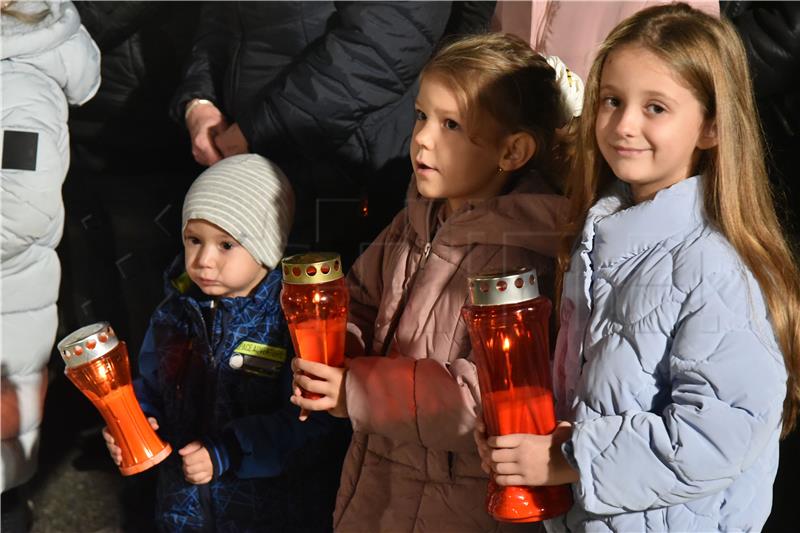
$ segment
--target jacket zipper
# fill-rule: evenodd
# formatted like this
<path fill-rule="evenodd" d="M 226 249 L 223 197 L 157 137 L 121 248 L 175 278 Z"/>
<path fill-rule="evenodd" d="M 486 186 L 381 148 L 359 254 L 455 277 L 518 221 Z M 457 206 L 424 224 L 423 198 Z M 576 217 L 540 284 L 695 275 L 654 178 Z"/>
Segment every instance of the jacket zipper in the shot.
<path fill-rule="evenodd" d="M 401 296 L 400 304 L 395 313 L 386 336 L 387 342 L 385 341 L 381 356 L 386 356 L 394 342 L 394 337 L 401 317 L 408 300 L 408 296 L 416 283 L 419 274 L 424 268 L 432 249 L 432 240 L 428 240 L 423 250 L 422 256 L 418 265 L 411 277 L 411 281 L 405 287 Z"/>

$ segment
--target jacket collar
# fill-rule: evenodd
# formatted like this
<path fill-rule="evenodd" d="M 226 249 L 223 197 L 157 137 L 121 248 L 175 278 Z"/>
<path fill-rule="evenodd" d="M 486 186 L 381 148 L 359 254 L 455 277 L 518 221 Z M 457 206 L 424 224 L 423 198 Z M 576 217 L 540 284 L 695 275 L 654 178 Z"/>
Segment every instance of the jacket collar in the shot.
<path fill-rule="evenodd" d="M 622 258 L 639 253 L 671 238 L 680 238 L 686 236 L 705 221 L 703 202 L 702 177 L 692 176 L 658 192 L 653 199 L 632 206 L 629 187 L 619 180 L 613 187 L 610 193 L 599 200 L 589 211 L 581 240 L 592 250 L 593 263 L 597 266 L 607 266 Z"/>
<path fill-rule="evenodd" d="M 271 270 L 256 288 L 252 295 L 246 297 L 224 298 L 218 298 L 217 303 L 219 307 L 235 313 L 241 312 L 248 308 L 262 308 L 268 312 L 276 311 L 273 307 L 279 307 L 279 298 L 282 287 L 282 273 L 280 269 Z M 172 296 L 180 298 L 193 305 L 204 306 L 213 299 L 205 294 L 189 279 L 184 267 L 184 257 L 182 252 L 172 263 L 165 273 L 165 290 L 168 297 Z"/>
<path fill-rule="evenodd" d="M 510 192 L 481 202 L 470 202 L 449 216 L 436 233 L 437 243 L 449 246 L 459 246 L 479 244 L 514 246 L 530 250 L 549 257 L 555 257 L 559 250 L 561 221 L 566 210 L 566 199 L 550 189 L 539 174 L 534 172 L 522 177 Z M 414 232 L 427 243 L 432 241 L 435 216 L 443 201 L 424 198 L 418 192 L 415 179 L 412 175 L 408 196 L 408 212 L 409 222 Z"/>

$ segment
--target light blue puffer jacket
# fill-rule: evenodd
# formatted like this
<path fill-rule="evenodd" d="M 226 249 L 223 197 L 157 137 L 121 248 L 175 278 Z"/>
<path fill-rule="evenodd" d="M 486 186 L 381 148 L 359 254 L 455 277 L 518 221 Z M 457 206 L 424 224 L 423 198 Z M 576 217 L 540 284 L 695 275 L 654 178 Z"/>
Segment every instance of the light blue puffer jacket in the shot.
<path fill-rule="evenodd" d="M 556 348 L 554 383 L 560 419 L 575 421 L 572 439 L 564 445 L 564 453 L 580 472 L 580 480 L 572 486 L 576 503 L 567 515 L 547 522 L 550 531 L 705 531 L 760 530 L 770 512 L 773 483 L 778 464 L 778 444 L 787 377 L 784 362 L 770 326 L 760 287 L 725 238 L 710 225 L 703 212 L 702 179 L 694 176 L 658 193 L 653 200 L 631 206 L 626 186 L 620 182 L 591 209 L 564 281 L 560 332 Z"/>
<path fill-rule="evenodd" d="M 13 4 L 13 9 L 30 15 L 50 10 L 44 19 L 36 23 L 27 23 L 5 13 L 0 19 L 1 55 L 0 101 L 2 105 L 2 179 L 0 192 L 1 236 L 0 272 L 1 344 L 3 427 L 0 468 L 0 489 L 5 490 L 25 482 L 35 471 L 38 436 L 46 378 L 43 370 L 50 356 L 56 334 L 60 267 L 55 248 L 61 237 L 64 218 L 61 189 L 69 165 L 68 104 L 80 105 L 92 97 L 100 85 L 100 52 L 80 22 L 77 11 L 71 2 L 48 2 L 26 1 Z M 21 145 L 12 141 L 21 137 L 28 140 Z M 85 201 L 103 201 L 98 196 Z"/>

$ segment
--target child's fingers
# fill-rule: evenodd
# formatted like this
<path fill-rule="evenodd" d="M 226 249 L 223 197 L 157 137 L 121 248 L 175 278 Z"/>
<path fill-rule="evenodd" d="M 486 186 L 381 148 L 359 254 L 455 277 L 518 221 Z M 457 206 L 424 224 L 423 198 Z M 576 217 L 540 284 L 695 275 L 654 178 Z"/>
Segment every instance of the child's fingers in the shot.
<path fill-rule="evenodd" d="M 298 406 L 303 410 L 308 411 L 324 411 L 332 408 L 335 404 L 333 400 L 323 395 L 321 398 L 315 399 L 306 398 L 300 395 L 294 395 L 290 398 L 290 402 Z"/>
<path fill-rule="evenodd" d="M 305 360 L 296 357 L 293 361 L 292 368 L 297 372 L 302 372 L 309 373 L 324 379 L 330 376 L 333 368 L 325 364 L 313 361 Z"/>
<path fill-rule="evenodd" d="M 183 470 L 185 474 L 194 474 L 200 472 L 206 471 L 206 463 L 198 458 L 194 456 L 190 456 L 183 459 Z"/>
<path fill-rule="evenodd" d="M 155 417 L 147 417 L 147 420 L 153 430 L 157 430 L 159 429 L 159 425 Z"/>
<path fill-rule="evenodd" d="M 308 392 L 312 392 L 326 396 L 330 387 L 328 382 L 322 379 L 315 379 L 305 375 L 297 375 L 295 382 L 298 387 Z"/>
<path fill-rule="evenodd" d="M 199 441 L 193 441 L 188 444 L 182 448 L 178 450 L 179 455 L 186 456 L 193 453 L 197 451 L 203 447 L 202 443 Z"/>
<path fill-rule="evenodd" d="M 493 463 L 491 466 L 492 471 L 497 475 L 521 475 L 522 473 L 519 463 L 509 462 L 499 462 L 497 463 Z"/>
<path fill-rule="evenodd" d="M 489 457 L 490 461 L 496 464 L 499 463 L 513 463 L 517 462 L 517 450 L 513 448 L 511 449 L 505 448 L 500 449 L 494 449 L 489 453 Z"/>
<path fill-rule="evenodd" d="M 102 435 L 107 445 L 112 445 L 116 442 L 115 441 L 113 437 L 107 427 L 102 428 Z"/>
<path fill-rule="evenodd" d="M 209 469 L 194 465 L 196 466 L 188 467 L 184 466 L 183 471 L 185 479 L 189 482 L 195 484 L 201 484 L 206 483 L 212 479 L 213 472 L 209 472 Z"/>
<path fill-rule="evenodd" d="M 522 476 L 518 475 L 498 475 L 500 474 L 494 476 L 494 479 L 497 484 L 503 486 L 525 486 L 526 484 L 525 480 Z"/>
<path fill-rule="evenodd" d="M 299 418 L 300 421 L 305 421 L 308 419 L 310 412 L 306 409 L 301 408 L 300 414 L 298 418 Z"/>
<path fill-rule="evenodd" d="M 515 448 L 520 445 L 525 436 L 524 434 L 510 434 L 506 435 L 487 437 L 488 445 L 493 448 Z"/>
<path fill-rule="evenodd" d="M 122 453 L 121 448 L 113 445 L 109 445 L 108 450 L 113 462 L 118 466 L 121 464 L 122 458 Z"/>

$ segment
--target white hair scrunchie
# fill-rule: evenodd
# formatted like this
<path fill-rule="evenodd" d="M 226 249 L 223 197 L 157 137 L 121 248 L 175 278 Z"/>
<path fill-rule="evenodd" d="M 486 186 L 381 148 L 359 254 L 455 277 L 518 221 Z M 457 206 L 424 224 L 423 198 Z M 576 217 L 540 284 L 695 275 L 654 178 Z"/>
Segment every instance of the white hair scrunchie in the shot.
<path fill-rule="evenodd" d="M 556 71 L 556 80 L 561 92 L 561 122 L 560 126 L 566 125 L 572 118 L 580 116 L 582 112 L 584 95 L 584 84 L 582 79 L 575 73 L 571 71 L 559 57 L 555 56 L 545 56 L 545 61 Z"/>

